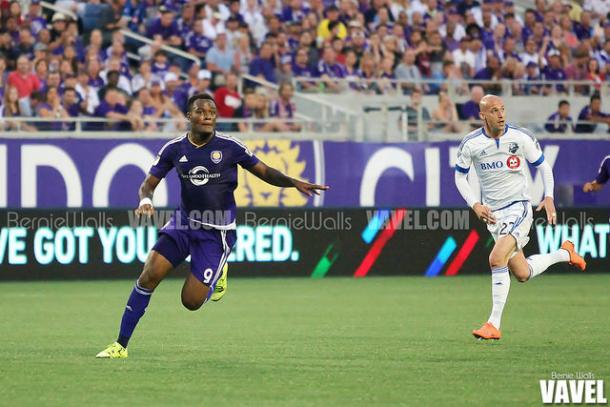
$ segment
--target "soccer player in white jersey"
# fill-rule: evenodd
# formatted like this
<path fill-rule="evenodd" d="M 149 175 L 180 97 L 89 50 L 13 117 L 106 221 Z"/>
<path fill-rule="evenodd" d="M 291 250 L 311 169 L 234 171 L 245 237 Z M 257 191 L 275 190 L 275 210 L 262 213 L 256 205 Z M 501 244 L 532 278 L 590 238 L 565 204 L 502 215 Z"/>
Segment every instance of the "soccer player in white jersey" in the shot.
<path fill-rule="evenodd" d="M 475 337 L 482 339 L 501 339 L 501 318 L 510 288 L 510 271 L 520 283 L 542 274 L 551 265 L 561 262 L 568 262 L 584 271 L 586 264 L 583 258 L 575 252 L 573 243 L 565 240 L 558 251 L 547 254 L 538 254 L 525 258 L 523 248 L 529 240 L 528 236 L 532 222 L 532 209 L 527 191 L 527 181 L 525 172 L 526 160 L 540 171 L 544 185 L 544 198 L 537 208 L 537 212 L 544 209 L 549 223 L 555 225 L 557 217 L 553 199 L 554 180 L 551 167 L 544 159 L 539 143 L 528 130 L 507 125 L 504 104 L 501 98 L 493 95 L 486 95 L 480 102 L 480 117 L 484 123 L 483 127 L 468 134 L 463 140 L 459 148 L 455 174 L 455 183 L 460 193 L 479 219 L 487 223 L 487 227 L 496 242 L 489 257 L 492 279 L 492 310 L 488 321 L 479 329 L 472 332 Z M 480 183 L 482 199 L 474 195 L 467 180 L 467 175 L 471 166 L 475 168 Z"/>

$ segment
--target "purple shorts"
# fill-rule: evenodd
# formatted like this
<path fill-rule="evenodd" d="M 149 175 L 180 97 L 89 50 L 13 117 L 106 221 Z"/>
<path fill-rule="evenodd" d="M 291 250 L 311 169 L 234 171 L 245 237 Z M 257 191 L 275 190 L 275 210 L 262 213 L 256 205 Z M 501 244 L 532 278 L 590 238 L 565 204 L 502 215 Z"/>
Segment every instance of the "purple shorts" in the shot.
<path fill-rule="evenodd" d="M 191 255 L 191 273 L 205 285 L 214 288 L 234 244 L 236 240 L 236 230 L 222 230 L 192 226 L 176 226 L 175 215 L 159 232 L 159 238 L 152 249 L 165 257 L 175 267 L 182 263 L 187 256 Z"/>

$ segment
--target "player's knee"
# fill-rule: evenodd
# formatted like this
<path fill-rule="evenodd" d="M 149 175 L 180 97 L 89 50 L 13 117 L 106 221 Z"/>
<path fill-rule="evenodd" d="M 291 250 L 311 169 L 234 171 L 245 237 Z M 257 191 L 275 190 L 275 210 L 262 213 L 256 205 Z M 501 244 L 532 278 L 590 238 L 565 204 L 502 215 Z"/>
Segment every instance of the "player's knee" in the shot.
<path fill-rule="evenodd" d="M 161 279 L 157 272 L 156 274 L 153 269 L 149 267 L 145 267 L 143 271 L 138 280 L 140 285 L 145 288 L 154 289 L 160 283 Z"/>
<path fill-rule="evenodd" d="M 506 265 L 506 261 L 505 257 L 495 252 L 492 252 L 489 257 L 489 264 L 492 269 L 494 268 L 501 267 Z"/>
<path fill-rule="evenodd" d="M 527 282 L 529 280 L 529 276 L 525 275 L 514 274 L 514 275 L 518 282 L 523 283 Z"/>
<path fill-rule="evenodd" d="M 200 300 L 186 297 L 182 295 L 182 303 L 185 308 L 191 311 L 195 311 L 201 308 L 204 302 Z"/>

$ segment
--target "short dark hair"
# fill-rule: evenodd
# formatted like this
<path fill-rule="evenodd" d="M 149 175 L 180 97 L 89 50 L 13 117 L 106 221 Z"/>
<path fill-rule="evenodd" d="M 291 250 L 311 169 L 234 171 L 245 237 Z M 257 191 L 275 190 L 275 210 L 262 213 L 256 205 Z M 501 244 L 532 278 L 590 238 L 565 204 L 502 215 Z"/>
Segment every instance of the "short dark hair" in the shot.
<path fill-rule="evenodd" d="M 560 108 L 564 105 L 569 105 L 569 102 L 566 100 L 561 100 L 558 105 L 559 109 Z"/>
<path fill-rule="evenodd" d="M 198 93 L 200 94 L 195 94 L 191 96 L 188 100 L 187 105 L 187 111 L 186 113 L 190 112 L 196 100 L 209 100 L 216 104 L 215 101 L 214 97 L 206 93 Z"/>
<path fill-rule="evenodd" d="M 590 103 L 591 103 L 595 100 L 600 100 L 601 102 L 601 98 L 599 93 L 595 92 L 591 97 L 590 99 Z"/>

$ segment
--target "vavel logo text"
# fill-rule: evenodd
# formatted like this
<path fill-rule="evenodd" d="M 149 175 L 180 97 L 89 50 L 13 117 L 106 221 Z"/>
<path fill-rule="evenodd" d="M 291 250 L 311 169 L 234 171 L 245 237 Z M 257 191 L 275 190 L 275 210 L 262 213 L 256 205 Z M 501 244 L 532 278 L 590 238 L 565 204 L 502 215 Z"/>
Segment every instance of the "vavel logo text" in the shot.
<path fill-rule="evenodd" d="M 552 373 L 552 380 L 540 380 L 540 389 L 542 401 L 545 404 L 607 404 L 607 399 L 605 395 L 604 381 L 595 379 L 593 373 L 563 374 Z"/>

